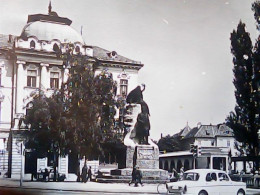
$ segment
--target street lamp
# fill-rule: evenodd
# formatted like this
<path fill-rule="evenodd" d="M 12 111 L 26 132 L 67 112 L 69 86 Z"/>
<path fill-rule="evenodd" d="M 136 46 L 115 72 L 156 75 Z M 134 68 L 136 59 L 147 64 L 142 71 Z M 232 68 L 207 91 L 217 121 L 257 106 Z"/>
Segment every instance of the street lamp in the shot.
<path fill-rule="evenodd" d="M 20 180 L 20 187 L 21 187 L 23 183 L 24 165 L 23 159 L 24 151 L 24 146 L 22 141 L 20 145 L 21 160 L 21 165 Z"/>

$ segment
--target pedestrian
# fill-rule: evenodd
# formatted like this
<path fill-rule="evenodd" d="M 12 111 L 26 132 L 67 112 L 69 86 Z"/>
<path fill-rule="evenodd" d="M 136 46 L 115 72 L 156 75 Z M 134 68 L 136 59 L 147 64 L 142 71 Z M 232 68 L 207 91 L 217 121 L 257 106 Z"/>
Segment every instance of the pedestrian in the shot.
<path fill-rule="evenodd" d="M 87 181 L 89 178 L 90 182 L 92 178 L 91 166 L 89 166 L 88 172 L 88 176 Z"/>
<path fill-rule="evenodd" d="M 85 162 L 83 167 L 82 170 L 82 182 L 86 183 L 87 181 L 87 174 L 88 172 L 86 162 Z"/>
<path fill-rule="evenodd" d="M 77 167 L 76 176 L 77 174 L 77 180 L 75 181 L 80 182 L 81 180 L 80 169 L 79 165 L 80 166 L 79 164 Z"/>
<path fill-rule="evenodd" d="M 180 170 L 180 178 L 182 178 L 184 174 L 184 167 L 182 166 Z"/>
<path fill-rule="evenodd" d="M 132 174 L 132 178 L 130 182 L 129 183 L 129 187 L 132 183 L 136 183 L 136 167 L 133 167 Z"/>
<path fill-rule="evenodd" d="M 142 173 L 140 169 L 139 168 L 138 166 L 136 169 L 136 178 L 135 187 L 139 186 L 138 185 L 139 182 L 143 187 L 143 185 L 141 181 L 142 177 Z"/>
<path fill-rule="evenodd" d="M 178 175 L 177 171 L 176 171 L 173 167 L 172 172 L 170 175 L 170 176 L 169 180 L 170 178 L 170 182 L 174 182 L 177 181 L 179 176 Z"/>
<path fill-rule="evenodd" d="M 43 176 L 44 181 L 48 181 L 49 179 L 49 172 L 47 168 L 45 168 L 44 177 Z"/>

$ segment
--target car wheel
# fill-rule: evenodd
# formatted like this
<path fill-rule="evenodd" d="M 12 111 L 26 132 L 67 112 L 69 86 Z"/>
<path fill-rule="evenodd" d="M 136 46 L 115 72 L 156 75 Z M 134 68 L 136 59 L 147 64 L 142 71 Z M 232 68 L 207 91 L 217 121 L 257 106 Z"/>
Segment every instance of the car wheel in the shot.
<path fill-rule="evenodd" d="M 245 193 L 243 189 L 240 189 L 237 193 L 237 195 L 245 195 Z"/>
<path fill-rule="evenodd" d="M 203 190 L 204 191 L 200 191 L 198 195 L 208 195 L 208 193 L 207 192 Z"/>

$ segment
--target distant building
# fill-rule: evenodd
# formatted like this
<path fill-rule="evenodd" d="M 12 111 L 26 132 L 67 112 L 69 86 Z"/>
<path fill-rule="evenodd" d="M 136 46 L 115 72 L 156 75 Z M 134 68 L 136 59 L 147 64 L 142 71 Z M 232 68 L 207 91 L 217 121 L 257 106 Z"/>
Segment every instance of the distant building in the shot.
<path fill-rule="evenodd" d="M 171 171 L 174 167 L 178 172 L 183 165 L 184 170 L 195 168 L 210 168 L 221 169 L 227 171 L 231 169 L 230 164 L 231 156 L 238 156 L 238 151 L 236 148 L 236 142 L 234 137 L 233 130 L 228 127 L 224 124 L 216 125 L 204 125 L 198 124 L 198 126 L 191 129 L 188 125 L 178 133 L 173 136 L 180 139 L 179 144 L 182 151 L 176 151 L 163 154 L 160 155 L 160 168 Z M 196 150 L 196 154 L 192 153 L 190 150 L 193 145 Z"/>
<path fill-rule="evenodd" d="M 24 141 L 18 126 L 20 118 L 26 114 L 26 110 L 30 108 L 31 95 L 37 93 L 41 90 L 50 96 L 56 89 L 61 87 L 61 84 L 67 80 L 69 73 L 70 66 L 64 65 L 63 60 L 57 57 L 57 52 L 65 52 L 69 44 L 73 45 L 73 54 L 81 54 L 89 57 L 90 61 L 98 65 L 93 67 L 96 74 L 105 71 L 112 74 L 114 79 L 117 83 L 117 98 L 125 97 L 129 91 L 135 88 L 138 83 L 138 71 L 144 66 L 140 62 L 134 61 L 122 56 L 114 51 L 109 51 L 96 46 L 87 45 L 84 41 L 81 35 L 70 26 L 72 22 L 69 18 L 61 17 L 56 13 L 52 11 L 50 5 L 48 14 L 41 14 L 29 15 L 27 23 L 22 30 L 20 36 L 6 35 L 0 35 L 0 172 L 4 173 L 8 171 L 9 175 L 19 174 L 21 170 L 21 161 L 23 161 L 25 166 L 24 173 L 30 173 L 36 170 L 37 166 L 46 166 L 52 164 L 50 159 L 37 160 L 30 151 L 26 151 L 24 156 L 21 155 L 21 143 Z M 73 162 L 72 157 L 59 158 L 59 171 L 68 174 L 68 172 L 76 172 L 70 166 Z"/>

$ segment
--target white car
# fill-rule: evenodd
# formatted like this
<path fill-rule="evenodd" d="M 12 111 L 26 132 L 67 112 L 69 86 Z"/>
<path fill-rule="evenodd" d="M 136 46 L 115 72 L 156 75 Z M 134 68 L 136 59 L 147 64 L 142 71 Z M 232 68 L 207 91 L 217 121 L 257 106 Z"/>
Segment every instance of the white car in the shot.
<path fill-rule="evenodd" d="M 240 182 L 232 181 L 226 172 L 220 170 L 210 169 L 192 169 L 194 170 L 189 170 L 184 173 L 183 177 L 180 181 L 167 183 L 166 186 L 168 193 L 172 194 L 197 195 L 245 195 L 246 189 L 246 183 Z"/>

